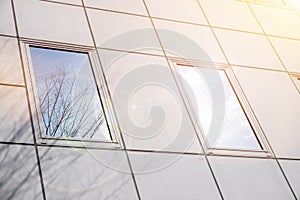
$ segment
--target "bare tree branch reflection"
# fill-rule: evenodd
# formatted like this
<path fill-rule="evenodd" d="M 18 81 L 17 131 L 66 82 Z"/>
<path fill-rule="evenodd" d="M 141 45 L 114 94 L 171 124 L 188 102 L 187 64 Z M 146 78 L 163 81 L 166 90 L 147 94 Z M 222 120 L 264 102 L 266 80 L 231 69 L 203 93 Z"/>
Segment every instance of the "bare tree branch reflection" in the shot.
<path fill-rule="evenodd" d="M 38 82 L 42 82 L 45 84 L 37 85 L 38 89 L 40 105 L 41 106 L 42 118 L 45 129 L 45 135 L 53 137 L 82 138 L 93 138 L 100 128 L 105 122 L 104 116 L 100 109 L 96 110 L 95 94 L 97 96 L 97 91 L 92 88 L 94 83 L 90 82 L 85 85 L 78 85 L 77 82 L 78 77 L 70 72 L 69 71 L 58 68 L 53 72 L 45 73 L 38 77 Z"/>
<path fill-rule="evenodd" d="M 42 170 L 46 192 L 50 196 L 60 197 L 57 199 L 92 199 L 96 195 L 100 197 L 99 199 L 122 199 L 119 192 L 125 187 L 132 183 L 131 176 L 126 175 L 126 173 L 116 172 L 100 163 L 95 162 L 89 153 L 82 154 L 71 148 L 59 148 L 61 153 L 55 153 L 50 150 L 57 147 L 39 147 L 39 159 L 41 160 Z M 30 199 L 35 200 L 42 199 L 40 180 L 36 158 L 35 149 L 33 145 L 7 144 L 0 144 L 0 200 L 15 200 Z M 14 134 L 13 130 L 22 135 L 28 134 L 30 121 L 25 121 L 23 124 L 13 127 L 11 133 Z M 8 137 L 6 141 L 13 141 L 16 137 Z M 111 162 L 118 162 L 118 158 L 112 158 Z M 14 122 L 11 124 L 16 124 L 19 122 Z M 6 120 L 5 117 L 0 120 Z M 0 127 L 0 131 L 3 125 L 3 123 Z M 17 104 L 11 107 L 17 106 Z"/>
<path fill-rule="evenodd" d="M 104 137 L 102 133 L 103 129 L 107 128 L 105 118 L 102 109 L 100 99 L 97 92 L 93 78 L 88 78 L 87 81 L 83 80 L 87 74 L 79 75 L 71 70 L 70 66 L 59 65 L 55 70 L 46 71 L 35 77 L 37 81 L 36 85 L 39 103 L 41 122 L 44 127 L 43 134 L 50 137 L 63 138 L 68 138 L 97 139 Z M 0 118 L 0 200 L 42 199 L 41 181 L 37 161 L 37 153 L 33 143 L 33 138 L 32 125 L 29 116 L 25 93 L 25 88 L 18 88 L 5 86 L 1 86 L 0 92 L 1 107 Z M 42 147 L 38 145 L 40 165 L 46 192 L 46 194 L 49 198 L 60 199 L 93 199 L 98 196 L 102 199 L 123 199 L 120 196 L 123 187 L 127 187 L 132 181 L 131 177 L 124 173 L 114 171 L 108 167 L 103 166 L 94 160 L 93 156 L 87 153 L 82 154 L 70 147 L 63 148 L 53 147 Z M 7 71 L 0 70 L 0 76 L 8 76 Z M 58 149 L 59 152 L 54 155 L 52 149 Z M 110 162 L 119 163 L 119 158 Z M 16 91 L 18 95 L 11 95 L 15 93 Z"/>

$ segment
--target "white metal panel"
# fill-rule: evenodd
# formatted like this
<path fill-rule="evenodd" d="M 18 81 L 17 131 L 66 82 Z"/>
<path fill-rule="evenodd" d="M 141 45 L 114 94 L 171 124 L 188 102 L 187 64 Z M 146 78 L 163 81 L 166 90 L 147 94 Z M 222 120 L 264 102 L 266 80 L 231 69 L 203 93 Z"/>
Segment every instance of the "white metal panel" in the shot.
<path fill-rule="evenodd" d="M 161 57 L 109 51 L 101 50 L 100 54 L 108 84 L 120 126 L 127 148 L 134 149 L 154 150 L 183 152 L 187 151 L 192 152 L 200 152 L 201 148 L 197 139 L 197 135 L 193 127 L 185 106 L 183 102 L 165 58 Z"/>
<path fill-rule="evenodd" d="M 162 54 L 159 43 L 155 34 L 153 27 L 149 18 L 143 17 L 104 11 L 91 9 L 88 9 L 88 13 L 91 23 L 92 28 L 95 38 L 98 47 L 102 47 L 130 51 L 147 52 L 151 51 L 158 50 L 157 54 Z"/>
<path fill-rule="evenodd" d="M 210 28 L 201 26 L 172 22 L 161 20 L 154 20 L 154 23 L 165 50 L 168 56 L 173 56 L 212 62 L 218 62 L 225 63 L 226 61 L 224 56 Z M 185 52 L 185 55 L 180 53 Z"/>
<path fill-rule="evenodd" d="M 189 200 L 202 199 L 217 200 L 221 199 L 211 173 L 204 157 L 197 155 L 165 154 L 159 153 L 136 153 L 130 152 L 130 159 L 132 162 L 133 169 L 136 175 L 137 184 L 141 195 L 141 198 L 147 200 L 183 200 L 181 199 Z"/>
<path fill-rule="evenodd" d="M 12 199 L 16 200 L 31 199 L 35 200 L 42 199 L 42 193 L 39 174 L 36 159 L 35 148 L 32 146 L 8 145 L 0 144 L 0 169 L 0 181 L 1 185 L 0 190 L 0 199 Z"/>
<path fill-rule="evenodd" d="M 17 40 L 18 39 L 6 37 L 0 37 L 0 83 L 11 84 L 18 84 L 23 85 L 24 83 L 22 72 L 22 70 Z"/>
<path fill-rule="evenodd" d="M 299 133 L 300 125 L 298 122 L 300 115 L 300 97 L 298 92 L 292 81 L 289 77 L 287 73 L 263 70 L 245 68 L 237 67 L 233 67 L 234 71 L 254 111 L 273 149 L 278 157 L 288 157 L 300 158 L 300 153 L 299 149 L 300 141 L 300 137 Z"/>
<path fill-rule="evenodd" d="M 217 37 L 221 44 L 222 48 L 223 48 L 228 59 L 231 64 L 250 66 L 260 67 L 262 68 L 283 70 L 284 69 L 268 41 L 265 36 L 253 34 L 245 33 L 234 31 L 215 29 Z"/>
<path fill-rule="evenodd" d="M 78 5 L 82 5 L 82 4 L 81 0 L 45 0 L 51 2 L 52 1 L 53 2 L 57 2 L 71 4 Z"/>
<path fill-rule="evenodd" d="M 284 37 L 300 39 L 300 19 L 296 12 L 292 10 L 289 10 L 278 8 L 268 6 L 264 6 L 252 4 L 251 6 L 254 12 L 262 26 L 262 27 L 267 34 L 271 35 L 282 36 Z"/>
<path fill-rule="evenodd" d="M 280 200 L 284 199 L 286 200 L 290 200 L 294 199 L 291 191 L 286 181 L 277 164 L 274 160 L 247 158 L 219 157 L 210 157 L 209 160 L 210 160 L 218 182 L 223 193 L 225 199 L 236 200 L 241 200 L 239 199 L 248 200 Z"/>
<path fill-rule="evenodd" d="M 300 161 L 298 160 L 281 160 L 280 162 L 283 169 L 286 174 L 289 181 L 292 187 L 296 194 L 297 198 L 300 198 L 300 172 L 299 174 L 300 168 Z"/>
<path fill-rule="evenodd" d="M 33 143 L 33 138 L 31 126 L 27 104 L 27 101 L 25 92 L 25 88 L 19 88 L 8 86 L 0 86 L 0 111 L 1 109 L 0 116 L 0 140 L 3 141 L 8 142 L 12 141 L 16 142 Z"/>
<path fill-rule="evenodd" d="M 245 2 L 238 1 L 234 0 L 200 0 L 200 2 L 203 7 L 204 11 L 207 16 L 210 23 L 213 26 L 228 28 L 234 29 L 261 33 L 262 31 L 259 26 L 254 16 L 249 8 Z"/>
<path fill-rule="evenodd" d="M 15 29 L 15 25 L 13 17 L 13 13 L 11 5 L 11 1 L 4 0 L 0 0 L 0 34 L 4 34 L 11 35 L 15 36 L 16 34 Z"/>
<path fill-rule="evenodd" d="M 207 24 L 207 22 L 198 4 L 197 0 L 177 0 L 176 3 L 174 1 L 170 0 L 164 0 L 160 1 L 152 0 L 145 0 L 146 4 L 152 17 L 156 17 L 161 18 L 175 20 L 187 22 L 202 24 Z"/>
<path fill-rule="evenodd" d="M 300 72 L 300 61 L 299 57 L 300 47 L 300 41 L 298 40 L 294 40 L 286 39 L 275 37 L 270 37 L 270 39 L 275 48 L 286 67 L 288 71 L 293 72 Z"/>
<path fill-rule="evenodd" d="M 125 12 L 136 14 L 145 15 L 147 16 L 148 15 L 145 7 L 143 3 L 143 0 L 121 0 L 123 1 L 115 0 L 84 0 L 84 3 L 86 7 L 91 7 L 116 11 Z"/>
<path fill-rule="evenodd" d="M 52 199 L 75 199 L 77 198 L 89 200 L 96 199 L 133 199 L 131 200 L 137 199 L 137 197 L 132 178 L 129 169 L 125 153 L 120 151 L 112 151 L 68 148 L 44 147 L 39 147 L 43 176 L 47 198 Z"/>
<path fill-rule="evenodd" d="M 21 37 L 36 39 L 48 40 L 52 41 L 76 44 L 85 45 L 93 45 L 92 39 L 90 33 L 88 26 L 87 20 L 85 16 L 84 9 L 80 7 L 71 6 L 42 1 L 26 0 L 16 0 L 15 5 L 16 9 L 18 26 Z"/>

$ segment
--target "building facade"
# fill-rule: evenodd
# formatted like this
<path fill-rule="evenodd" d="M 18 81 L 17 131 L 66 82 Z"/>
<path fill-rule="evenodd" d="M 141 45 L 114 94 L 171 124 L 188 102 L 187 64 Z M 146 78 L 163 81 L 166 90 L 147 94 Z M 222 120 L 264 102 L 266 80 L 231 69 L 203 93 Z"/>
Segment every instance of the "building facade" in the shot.
<path fill-rule="evenodd" d="M 61 199 L 180 200 L 212 199 L 241 200 L 279 200 L 300 199 L 300 77 L 300 1 L 290 0 L 122 0 L 0 0 L 0 193 L 0 199 L 41 199 L 56 200 Z"/>

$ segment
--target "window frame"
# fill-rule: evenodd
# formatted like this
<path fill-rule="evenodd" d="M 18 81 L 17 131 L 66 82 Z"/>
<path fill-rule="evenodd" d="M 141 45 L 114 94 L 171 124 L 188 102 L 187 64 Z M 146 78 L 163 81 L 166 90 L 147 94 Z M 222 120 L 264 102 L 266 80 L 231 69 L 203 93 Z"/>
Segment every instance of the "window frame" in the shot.
<path fill-rule="evenodd" d="M 178 58 L 169 57 L 169 59 L 172 71 L 176 72 L 174 77 L 180 90 L 185 104 L 188 111 L 193 124 L 199 137 L 205 153 L 209 155 L 227 155 L 257 157 L 275 157 L 275 155 L 273 154 L 267 139 L 263 130 L 253 110 L 249 104 L 247 99 L 230 65 L 216 63 L 196 61 Z M 205 138 L 206 136 L 201 124 L 198 119 L 197 115 L 191 106 L 190 99 L 186 93 L 184 88 L 183 83 L 180 77 L 180 73 L 177 68 L 177 65 L 182 66 L 198 68 L 205 68 L 224 71 L 227 79 L 247 119 L 255 137 L 262 148 L 261 150 L 246 149 L 238 148 L 220 148 L 210 147 Z"/>
<path fill-rule="evenodd" d="M 293 81 L 296 88 L 299 94 L 300 94 L 300 73 L 291 73 L 289 74 L 292 80 Z"/>
<path fill-rule="evenodd" d="M 64 44 L 49 42 L 42 42 L 34 40 L 21 40 L 21 50 L 24 67 L 25 75 L 28 91 L 29 101 L 32 117 L 35 137 L 38 144 L 55 145 L 80 146 L 81 147 L 96 147 L 113 148 L 122 148 L 121 141 L 120 131 L 117 120 L 115 116 L 114 110 L 102 68 L 97 55 L 97 49 L 92 47 L 79 46 Z M 39 101 L 31 55 L 30 51 L 30 47 L 33 47 L 54 50 L 59 50 L 87 54 L 88 56 L 95 83 L 98 93 L 100 102 L 111 139 L 111 140 L 88 139 L 78 138 L 56 137 L 44 136 L 44 128 L 42 120 L 42 113 Z"/>

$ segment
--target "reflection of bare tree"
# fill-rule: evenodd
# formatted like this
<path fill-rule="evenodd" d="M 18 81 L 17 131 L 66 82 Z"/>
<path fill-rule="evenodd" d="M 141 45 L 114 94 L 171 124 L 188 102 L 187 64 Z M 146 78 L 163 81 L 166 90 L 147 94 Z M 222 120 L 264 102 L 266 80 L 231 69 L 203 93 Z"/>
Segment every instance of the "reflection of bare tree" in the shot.
<path fill-rule="evenodd" d="M 95 102 L 95 99 L 99 100 L 99 98 L 95 98 L 97 92 L 92 82 L 82 85 L 78 85 L 78 77 L 71 73 L 61 69 L 58 69 L 53 72 L 46 73 L 38 77 L 37 78 L 37 82 L 38 92 L 42 115 L 42 119 L 44 124 L 45 130 L 44 132 L 46 136 L 61 137 L 94 138 L 95 134 L 98 132 L 100 127 L 105 123 L 105 119 L 100 108 L 101 106 L 99 102 Z M 97 106 L 93 105 L 97 103 Z"/>
<path fill-rule="evenodd" d="M 39 178 L 36 162 L 35 151 L 33 144 L 32 145 L 4 144 L 0 144 L 0 199 L 10 200 L 11 199 L 41 199 L 41 194 Z M 30 121 L 27 119 L 28 114 L 21 108 L 20 104 L 26 104 L 26 102 L 20 102 L 20 99 L 15 100 L 16 99 L 5 98 L 8 96 L 15 90 L 10 87 L 5 88 L 7 89 L 1 88 L 0 97 L 1 98 L 13 101 L 14 103 L 8 102 L 4 105 L 12 104 L 7 108 L 7 112 L 2 111 L 0 119 L 0 125 L 1 141 L 7 142 L 22 141 L 27 141 L 32 138 Z M 18 116 L 14 116 L 16 109 L 21 109 Z M 23 90 L 19 88 L 16 90 Z"/>
<path fill-rule="evenodd" d="M 21 105 L 27 105 L 25 95 L 22 98 L 15 101 L 13 97 L 5 98 L 17 90 L 25 90 L 25 88 L 18 88 L 2 86 L 10 90 L 0 88 L 0 99 L 7 99 L 4 104 L 10 107 L 0 111 L 0 200 L 17 199 L 42 199 L 42 193 L 35 147 L 32 141 L 31 123 L 28 117 L 29 114 L 26 106 L 25 112 L 17 112 L 17 115 L 11 110 L 20 109 Z M 98 132 L 101 126 L 105 125 L 105 120 L 101 109 L 100 100 L 95 107 L 94 97 L 97 93 L 95 88 L 90 89 L 93 83 L 89 83 L 79 86 L 75 76 L 62 70 L 59 70 L 40 77 L 45 84 L 39 88 L 39 98 L 45 130 L 44 135 L 56 137 L 71 137 L 94 138 Z M 91 155 L 81 155 L 72 151 L 66 158 L 66 154 L 56 154 L 53 158 L 51 150 L 57 147 L 39 147 L 39 149 L 47 149 L 43 151 L 40 150 L 39 157 L 42 167 L 41 171 L 44 175 L 45 190 L 47 195 L 58 193 L 60 199 L 85 199 L 90 196 L 91 191 L 97 194 L 102 194 L 102 199 L 118 199 L 119 192 L 122 188 L 127 186 L 132 180 L 130 176 L 124 176 L 123 174 L 114 172 L 110 169 L 104 168 L 98 171 L 93 171 L 94 168 L 102 168 L 101 166 L 89 165 L 76 169 L 83 164 L 80 159 Z M 85 187 L 81 190 L 73 191 L 74 181 Z M 4 77 L 9 74 L 0 69 L 0 76 Z M 111 190 L 100 190 L 107 185 Z M 64 184 L 69 185 L 69 190 L 64 189 Z M 95 113 L 96 106 L 100 106 L 100 110 Z M 85 176 L 89 170 L 92 176 Z M 91 163 L 92 158 L 84 159 Z M 65 172 L 71 171 L 72 175 Z M 73 176 L 78 175 L 76 180 Z M 71 165 L 76 166 L 71 169 Z M 13 100 L 15 102 L 7 102 Z M 102 180 L 106 177 L 105 181 Z"/>
<path fill-rule="evenodd" d="M 0 148 L 0 199 L 41 199 L 41 190 L 38 189 L 40 188 L 39 177 L 37 171 L 37 167 L 34 163 L 34 148 L 26 146 L 22 147 L 13 145 L 1 145 Z M 27 163 L 24 162 L 27 161 Z"/>
<path fill-rule="evenodd" d="M 41 161 L 43 178 L 46 192 L 50 197 L 55 196 L 55 199 L 91 199 L 90 196 L 101 196 L 101 199 L 120 199 L 119 195 L 123 188 L 132 183 L 131 177 L 120 172 L 118 173 L 94 161 L 89 153 L 78 153 L 74 148 L 62 148 L 57 152 L 50 150 L 58 148 L 54 147 L 39 147 L 39 158 Z M 36 157 L 34 144 L 0 144 L 0 200 L 15 200 L 30 199 L 35 200 L 42 199 L 42 192 Z M 12 135 L 29 134 L 28 130 L 30 122 L 24 120 L 24 124 L 12 125 L 18 122 L 12 123 L 11 132 Z M 3 141 L 14 141 L 16 137 L 9 136 Z M 115 158 L 108 162 L 117 162 L 118 157 Z M 6 116 L 2 116 L 0 120 L 5 120 Z M 3 128 L 0 124 L 0 133 Z"/>
<path fill-rule="evenodd" d="M 46 193 L 50 199 L 96 199 L 95 196 L 102 197 L 100 199 L 120 199 L 121 191 L 125 189 L 132 181 L 131 177 L 121 172 L 117 173 L 112 170 L 100 165 L 95 165 L 93 158 L 85 159 L 83 157 L 89 157 L 89 154 L 81 154 L 65 149 L 60 149 L 62 155 L 52 152 L 51 149 L 56 147 L 44 147 L 40 153 L 40 157 Z M 0 200 L 17 200 L 30 199 L 35 200 L 42 199 L 42 193 L 34 149 L 33 145 L 14 145 L 0 144 Z M 85 164 L 83 161 L 89 161 Z"/>

